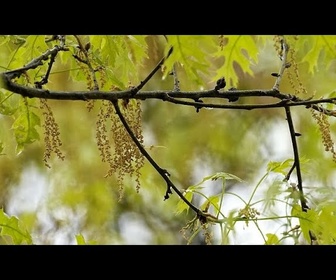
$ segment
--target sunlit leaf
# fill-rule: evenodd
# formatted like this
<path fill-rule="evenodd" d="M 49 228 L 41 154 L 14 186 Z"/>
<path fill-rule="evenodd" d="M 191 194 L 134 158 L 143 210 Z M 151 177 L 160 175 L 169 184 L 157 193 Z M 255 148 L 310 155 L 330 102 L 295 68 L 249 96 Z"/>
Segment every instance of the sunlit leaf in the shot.
<path fill-rule="evenodd" d="M 27 231 L 18 219 L 14 216 L 9 217 L 8 215 L 4 213 L 3 209 L 1 207 L 0 212 L 0 235 L 7 236 L 11 237 L 13 244 L 32 244 L 32 238 L 28 231 Z"/>
<path fill-rule="evenodd" d="M 222 48 L 218 47 L 218 50 L 215 54 L 216 57 L 224 57 L 224 62 L 222 66 L 218 69 L 213 81 L 217 80 L 221 77 L 225 77 L 227 82 L 230 87 L 236 87 L 238 84 L 238 73 L 236 72 L 235 65 L 236 63 L 242 70 L 242 71 L 252 76 L 254 75 L 251 66 L 258 62 L 258 55 L 259 51 L 253 36 L 247 35 L 231 35 L 229 36 L 224 36 L 227 40 L 227 44 Z"/>
<path fill-rule="evenodd" d="M 281 173 L 279 174 L 287 175 L 287 174 L 289 170 L 292 166 L 294 161 L 293 159 L 287 159 L 284 161 L 280 162 L 270 161 L 267 165 L 267 171 L 270 172 Z"/>
<path fill-rule="evenodd" d="M 292 209 L 291 214 L 299 218 L 300 227 L 302 231 L 304 237 L 307 242 L 310 242 L 310 236 L 309 231 L 316 232 L 317 227 L 319 226 L 315 223 L 318 219 L 318 215 L 317 214 L 314 210 L 308 209 L 307 212 L 302 211 L 301 206 L 297 205 L 299 204 L 294 204 Z"/>
<path fill-rule="evenodd" d="M 265 243 L 267 245 L 275 245 L 279 243 L 279 239 L 276 234 L 267 233 L 266 235 L 267 239 Z"/>
<path fill-rule="evenodd" d="M 336 205 L 335 201 L 329 201 L 323 201 L 318 207 L 317 214 L 318 212 L 318 218 L 316 221 L 316 226 L 319 230 L 316 235 L 320 244 L 325 245 L 336 244 Z"/>
<path fill-rule="evenodd" d="M 10 65 L 11 68 L 21 67 L 23 66 L 35 58 L 38 57 L 48 49 L 48 46 L 45 41 L 45 35 L 30 35 L 25 38 L 25 42 L 23 45 L 19 46 L 16 52 L 13 60 L 11 64 Z"/>
<path fill-rule="evenodd" d="M 332 35 L 317 35 L 313 36 L 299 36 L 300 40 L 304 42 L 308 50 L 305 51 L 305 55 L 303 56 L 301 61 L 308 63 L 308 71 L 313 75 L 319 68 L 319 64 L 323 67 L 329 68 L 332 62 L 336 57 L 336 36 Z M 318 61 L 323 57 L 324 62 L 325 60 L 326 62 L 325 66 Z"/>
<path fill-rule="evenodd" d="M 208 209 L 211 205 L 214 206 L 214 209 L 217 210 L 219 209 L 219 206 L 220 194 L 218 195 L 209 196 L 206 201 L 202 204 L 200 208 L 203 209 L 205 209 L 206 206 L 208 206 Z"/>
<path fill-rule="evenodd" d="M 209 68 L 206 52 L 205 53 L 204 48 L 211 49 L 211 46 L 215 51 L 215 43 L 212 36 L 206 35 L 195 35 L 191 36 L 187 35 L 180 35 L 176 36 L 170 35 L 166 37 L 169 39 L 165 49 L 165 54 L 167 54 L 170 48 L 173 47 L 173 51 L 169 57 L 165 60 L 164 64 L 165 68 L 164 69 L 163 78 L 165 78 L 172 70 L 175 63 L 179 63 L 183 68 L 185 70 L 186 74 L 190 80 L 201 86 L 205 84 L 200 74 L 208 74 Z"/>
<path fill-rule="evenodd" d="M 84 236 L 82 234 L 79 234 L 75 235 L 75 236 L 77 244 L 78 245 L 86 245 L 86 242 Z"/>
<path fill-rule="evenodd" d="M 284 183 L 283 181 L 275 180 L 273 183 L 268 186 L 264 194 L 264 209 L 266 210 L 276 205 L 276 201 L 275 199 L 280 196 L 279 195 L 283 193 L 283 192 L 282 188 Z"/>
<path fill-rule="evenodd" d="M 92 46 L 93 55 L 97 62 L 103 66 L 109 79 L 111 79 L 112 84 L 122 89 L 127 88 L 130 82 L 134 85 L 140 82 L 139 72 L 138 71 L 144 59 L 147 58 L 147 44 L 145 40 L 145 36 L 134 36 L 108 35 L 104 36 L 100 35 L 92 35 L 90 39 Z"/>
<path fill-rule="evenodd" d="M 189 207 L 182 199 L 180 199 L 177 204 L 175 213 L 176 215 L 181 214 L 185 209 L 188 213 Z M 184 196 L 190 203 L 193 197 L 193 192 L 186 190 L 184 193 Z"/>

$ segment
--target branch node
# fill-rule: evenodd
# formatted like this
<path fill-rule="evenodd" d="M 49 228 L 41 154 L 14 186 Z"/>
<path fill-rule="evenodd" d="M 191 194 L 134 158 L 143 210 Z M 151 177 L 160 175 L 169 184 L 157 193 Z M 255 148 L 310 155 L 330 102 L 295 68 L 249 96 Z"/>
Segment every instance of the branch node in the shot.
<path fill-rule="evenodd" d="M 215 88 L 216 92 L 217 91 L 221 89 L 225 88 L 226 84 L 226 82 L 225 77 L 221 77 L 221 78 L 217 80 Z"/>

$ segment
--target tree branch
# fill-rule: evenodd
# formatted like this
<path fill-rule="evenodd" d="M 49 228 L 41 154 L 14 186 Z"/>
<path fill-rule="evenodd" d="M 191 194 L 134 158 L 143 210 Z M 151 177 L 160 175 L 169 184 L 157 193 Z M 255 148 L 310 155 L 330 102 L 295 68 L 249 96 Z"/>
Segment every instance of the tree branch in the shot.
<path fill-rule="evenodd" d="M 141 100 L 152 99 L 157 99 L 170 102 L 171 103 L 200 108 L 235 109 L 242 109 L 247 110 L 271 108 L 277 108 L 297 106 L 306 106 L 306 108 L 311 108 L 330 116 L 336 117 L 336 111 L 326 109 L 315 104 L 328 103 L 335 104 L 336 97 L 331 98 L 312 100 L 305 100 L 292 96 L 294 95 L 281 93 L 274 90 L 232 90 L 224 92 L 219 92 L 215 90 L 188 92 L 162 91 L 144 91 L 134 94 L 132 89 L 123 91 L 101 91 L 97 90 L 87 91 L 73 91 L 69 92 L 61 91 L 52 91 L 44 89 L 38 89 L 21 85 L 10 81 L 14 76 L 20 74 L 21 69 L 1 73 L 0 78 L 2 81 L 1 87 L 14 93 L 20 94 L 24 97 L 60 100 L 76 100 L 80 101 L 95 100 L 107 100 L 111 101 L 119 99 L 137 99 Z M 199 100 L 201 98 L 231 99 L 235 97 L 243 98 L 252 96 L 257 97 L 271 97 L 281 100 L 279 102 L 268 104 L 219 104 L 179 100 L 184 99 Z"/>
<path fill-rule="evenodd" d="M 290 132 L 293 149 L 294 157 L 294 163 L 296 171 L 297 177 L 298 182 L 297 185 L 300 195 L 301 208 L 303 212 L 307 212 L 309 208 L 305 199 L 303 189 L 302 182 L 302 178 L 300 164 L 298 149 L 296 139 L 296 135 L 291 115 L 290 108 L 289 107 L 285 107 L 286 117 L 288 124 Z M 309 235 L 311 240 L 311 244 L 316 244 L 317 240 L 314 234 L 310 229 L 309 231 Z"/>

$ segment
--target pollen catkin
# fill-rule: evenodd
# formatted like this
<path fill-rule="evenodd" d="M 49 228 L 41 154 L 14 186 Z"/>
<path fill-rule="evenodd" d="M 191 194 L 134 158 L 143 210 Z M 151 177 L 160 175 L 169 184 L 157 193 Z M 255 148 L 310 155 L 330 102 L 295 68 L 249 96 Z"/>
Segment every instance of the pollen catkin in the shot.
<path fill-rule="evenodd" d="M 107 162 L 109 165 L 109 169 L 107 172 L 106 177 L 116 175 L 118 190 L 119 188 L 119 200 L 123 198 L 125 176 L 135 177 L 135 182 L 137 193 L 140 189 L 140 170 L 144 163 L 144 158 L 137 146 L 136 146 L 121 122 L 111 102 L 103 101 L 102 105 L 98 114 L 96 136 L 98 148 L 103 162 Z M 132 100 L 126 103 L 119 102 L 123 104 L 120 108 L 123 114 L 123 115 L 138 141 L 143 145 L 142 127 L 141 120 L 141 102 L 138 100 Z M 106 127 L 106 121 L 111 120 L 111 129 L 108 131 Z"/>
<path fill-rule="evenodd" d="M 52 167 L 48 163 L 53 152 L 60 159 L 64 161 L 65 157 L 60 149 L 62 145 L 62 140 L 61 142 L 60 137 L 59 127 L 55 120 L 54 116 L 50 107 L 48 104 L 46 99 L 40 99 L 40 108 L 42 112 L 44 123 L 43 122 L 44 133 L 45 153 L 44 151 L 43 161 L 48 168 Z"/>
<path fill-rule="evenodd" d="M 336 163 L 336 153 L 334 149 L 334 143 L 331 136 L 330 125 L 329 121 L 328 123 L 327 115 L 322 112 L 318 112 L 313 109 L 311 109 L 312 117 L 316 120 L 320 130 L 322 138 L 322 142 L 325 148 L 325 151 L 330 152 L 332 153 L 333 161 L 335 161 Z"/>
<path fill-rule="evenodd" d="M 202 223 L 203 234 L 205 239 L 205 243 L 206 245 L 210 245 L 212 244 L 213 234 L 211 230 L 209 229 L 210 225 L 207 223 L 203 224 Z"/>

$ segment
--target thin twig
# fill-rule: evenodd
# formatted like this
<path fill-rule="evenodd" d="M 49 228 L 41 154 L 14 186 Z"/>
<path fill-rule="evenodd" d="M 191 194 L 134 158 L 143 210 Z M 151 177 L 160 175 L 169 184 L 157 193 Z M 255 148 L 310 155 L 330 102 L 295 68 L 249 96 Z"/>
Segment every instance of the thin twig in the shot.
<path fill-rule="evenodd" d="M 282 62 L 282 64 L 278 74 L 277 77 L 275 84 L 273 87 L 273 90 L 279 91 L 279 86 L 285 70 L 287 68 L 291 65 L 289 64 L 287 64 L 287 55 L 289 48 L 288 44 L 286 43 L 285 38 L 282 38 L 281 40 L 282 58 L 281 56 Z"/>
<path fill-rule="evenodd" d="M 302 184 L 302 178 L 301 173 L 299 156 L 297 144 L 296 139 L 295 131 L 292 118 L 291 115 L 290 109 L 287 105 L 285 108 L 286 116 L 290 132 L 293 149 L 294 157 L 294 163 L 296 171 L 298 183 L 297 185 L 300 193 L 300 199 L 302 210 L 302 211 L 306 212 L 309 207 L 308 207 L 304 196 Z"/>
<path fill-rule="evenodd" d="M 74 55 L 75 58 L 81 62 L 86 64 L 88 67 L 91 75 L 92 81 L 93 79 L 94 86 L 93 90 L 99 90 L 99 87 L 96 76 L 96 72 L 94 68 L 92 66 L 88 55 L 88 51 L 83 45 L 80 39 L 77 35 L 74 35 L 78 43 L 80 51 L 84 54 L 86 59 L 84 60 L 79 58 L 81 57 Z"/>
<path fill-rule="evenodd" d="M 138 86 L 131 89 L 132 93 L 132 96 L 136 95 L 145 85 L 153 76 L 160 68 L 164 62 L 171 54 L 173 50 L 173 47 L 171 47 L 168 52 L 166 56 L 162 58 L 152 71 L 149 74 Z"/>
<path fill-rule="evenodd" d="M 48 50 L 38 57 L 34 59 L 23 67 L 8 71 L 4 73 L 9 80 L 19 77 L 26 71 L 28 70 L 37 68 L 38 66 L 42 66 L 44 61 L 48 60 L 50 55 L 52 55 L 56 54 L 60 51 L 68 51 L 68 47 L 67 49 L 64 45 L 57 46 L 59 45 L 55 45 L 54 47 Z"/>
<path fill-rule="evenodd" d="M 300 196 L 301 208 L 303 212 L 307 212 L 308 209 L 310 209 L 308 206 L 304 195 L 302 183 L 302 178 L 300 165 L 299 154 L 296 139 L 296 135 L 291 115 L 290 108 L 289 107 L 285 107 L 286 117 L 288 124 L 293 148 L 294 158 L 294 163 L 296 171 L 298 183 L 297 184 Z M 309 235 L 311 240 L 311 244 L 317 244 L 317 239 L 313 232 L 309 229 Z"/>
<path fill-rule="evenodd" d="M 36 87 L 41 89 L 43 85 L 48 83 L 49 76 L 53 65 L 55 61 L 55 57 L 57 56 L 58 52 L 56 53 L 52 53 L 50 56 L 50 60 L 48 66 L 48 68 L 46 74 L 42 77 L 41 81 L 39 81 L 35 82 Z"/>
<path fill-rule="evenodd" d="M 142 154 L 150 163 L 166 182 L 167 184 L 167 190 L 164 199 L 168 199 L 171 192 L 170 188 L 174 189 L 174 190 L 177 194 L 192 210 L 196 212 L 197 215 L 201 215 L 202 217 L 203 212 L 186 199 L 184 196 L 168 177 L 170 175 L 167 171 L 167 170 L 161 168 L 153 159 L 141 144 L 134 134 L 120 110 L 119 105 L 117 100 L 113 100 L 112 103 L 115 109 L 117 114 L 126 130 L 133 141 L 139 149 Z"/>

